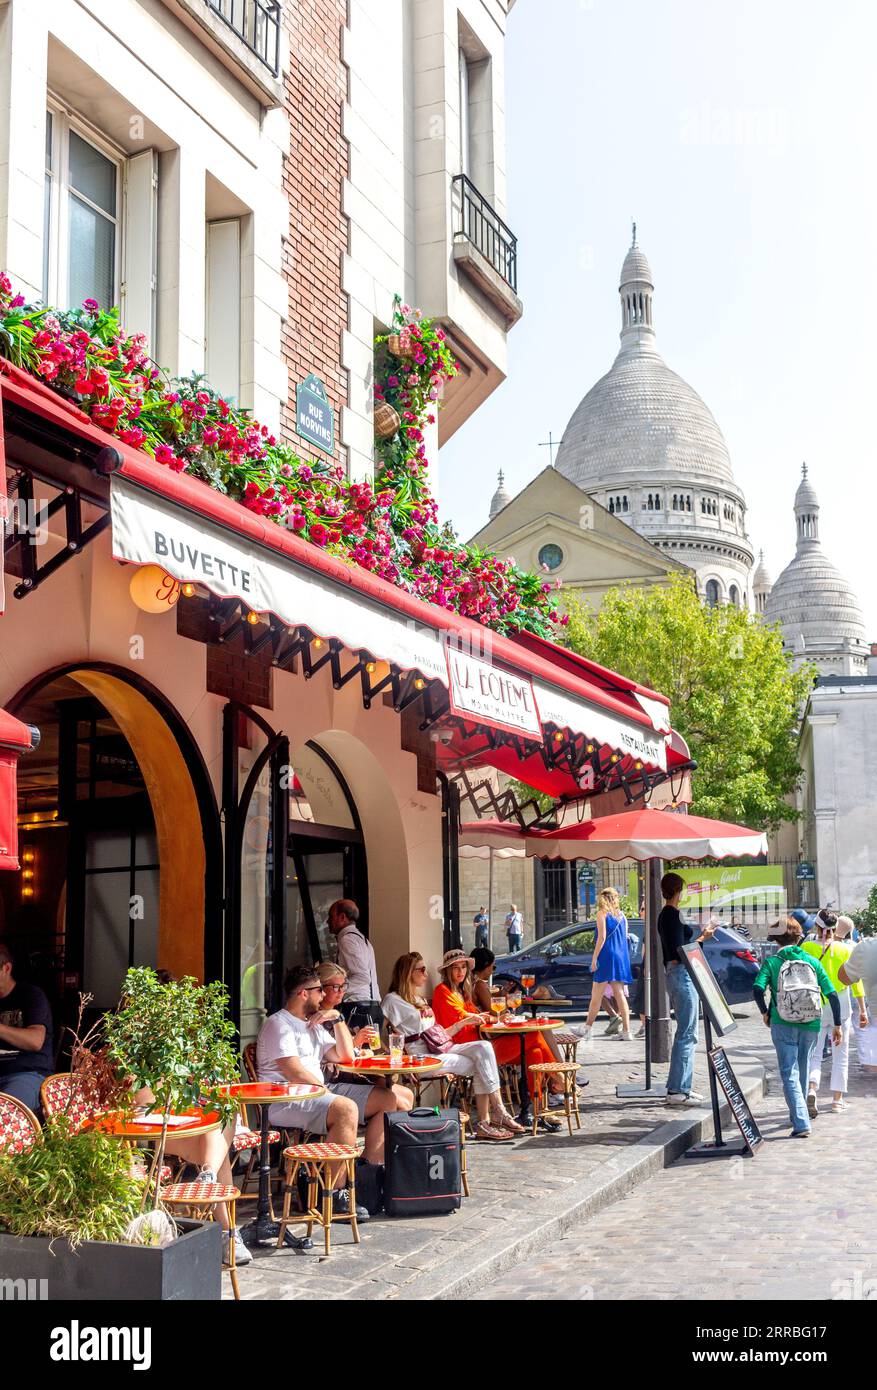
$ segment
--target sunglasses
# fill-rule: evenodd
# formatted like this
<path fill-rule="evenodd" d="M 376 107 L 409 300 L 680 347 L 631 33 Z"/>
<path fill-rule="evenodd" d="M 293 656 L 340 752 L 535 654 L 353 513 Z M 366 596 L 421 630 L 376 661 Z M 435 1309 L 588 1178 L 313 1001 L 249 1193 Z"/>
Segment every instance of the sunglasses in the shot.
<path fill-rule="evenodd" d="M 321 994 L 325 992 L 322 986 L 316 985 L 317 986 L 305 987 L 304 992 L 310 993 L 313 992 L 317 992 Z"/>
<path fill-rule="evenodd" d="M 328 983 L 324 985 L 324 991 L 331 991 L 344 993 L 347 987 L 346 983 Z"/>
<path fill-rule="evenodd" d="M 426 966 L 423 964 L 413 967 L 413 973 L 426 973 Z"/>

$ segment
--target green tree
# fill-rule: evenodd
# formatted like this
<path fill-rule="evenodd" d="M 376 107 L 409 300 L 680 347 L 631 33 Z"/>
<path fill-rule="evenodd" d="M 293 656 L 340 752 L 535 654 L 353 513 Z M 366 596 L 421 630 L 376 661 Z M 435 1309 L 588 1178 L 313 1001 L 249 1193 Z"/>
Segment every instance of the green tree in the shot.
<path fill-rule="evenodd" d="M 855 925 L 864 935 L 869 936 L 877 934 L 877 884 L 875 884 L 870 891 L 867 905 L 863 908 L 857 909 L 850 914 Z"/>
<path fill-rule="evenodd" d="M 732 606 L 710 608 L 700 601 L 689 579 L 679 575 L 665 587 L 646 589 L 625 586 L 608 592 L 599 613 L 572 597 L 566 602 L 569 613 L 568 643 L 573 650 L 669 697 L 673 725 L 686 740 L 699 767 L 693 775 L 693 812 L 766 830 L 797 816 L 786 799 L 794 790 L 800 775 L 796 755 L 799 713 L 815 675 L 810 666 L 794 671 L 783 649 L 779 629 Z"/>

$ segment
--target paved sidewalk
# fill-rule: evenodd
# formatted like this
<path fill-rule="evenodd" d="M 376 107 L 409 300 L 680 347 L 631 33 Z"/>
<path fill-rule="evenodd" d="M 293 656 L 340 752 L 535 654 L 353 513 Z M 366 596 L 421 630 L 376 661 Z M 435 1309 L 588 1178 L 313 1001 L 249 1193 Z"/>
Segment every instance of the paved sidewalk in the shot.
<path fill-rule="evenodd" d="M 851 1059 L 849 1107 L 842 1114 L 831 1114 L 827 1061 L 820 1096 L 823 1103 L 810 1140 L 793 1140 L 769 1036 L 764 1028 L 751 1049 L 769 1064 L 767 1095 L 754 1111 L 767 1141 L 756 1157 L 721 1160 L 681 1159 L 516 1269 L 512 1287 L 507 1280 L 494 1280 L 474 1295 L 477 1299 L 658 1300 L 877 1300 L 877 1187 L 874 1156 L 877 1137 L 877 1073 L 866 1073 Z"/>
<path fill-rule="evenodd" d="M 619 1101 L 615 1095 L 616 1083 L 643 1080 L 643 1042 L 623 1043 L 601 1037 L 605 1022 L 599 1021 L 594 1043 L 579 1048 L 580 1074 L 588 1078 L 580 1132 L 522 1138 L 512 1144 L 469 1143 L 470 1198 L 452 1216 L 412 1219 L 374 1218 L 361 1228 L 362 1243 L 355 1247 L 344 1223 L 333 1228 L 332 1255 L 326 1260 L 320 1247 L 309 1253 L 259 1251 L 240 1275 L 242 1299 L 434 1299 L 466 1296 L 503 1271 L 516 1266 L 575 1224 L 660 1170 L 696 1138 L 708 1111 L 678 1112 L 657 1101 Z M 757 1059 L 763 1027 L 752 1006 L 734 1009 L 741 1022 L 727 1049 L 740 1079 L 756 1095 L 761 1093 L 762 1071 Z M 705 1049 L 701 1042 L 696 1072 L 696 1089 L 708 1094 Z M 665 1066 L 656 1068 L 656 1079 L 664 1080 Z"/>

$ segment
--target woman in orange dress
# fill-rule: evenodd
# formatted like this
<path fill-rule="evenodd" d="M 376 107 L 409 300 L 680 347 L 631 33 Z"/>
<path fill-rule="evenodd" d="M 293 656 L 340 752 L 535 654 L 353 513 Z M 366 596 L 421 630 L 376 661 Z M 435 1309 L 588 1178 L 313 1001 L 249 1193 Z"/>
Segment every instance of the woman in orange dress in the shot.
<path fill-rule="evenodd" d="M 460 950 L 452 950 L 445 953 L 440 971 L 440 981 L 433 995 L 432 1006 L 436 1021 L 446 1028 L 456 1024 L 468 1014 L 479 1015 L 482 1011 L 474 998 L 472 979 L 473 958 L 467 956 Z M 541 1032 L 525 1033 L 525 1053 L 527 1066 L 544 1063 L 553 1063 L 555 1059 Z M 520 1061 L 520 1039 L 511 1035 L 491 1039 L 498 1065 L 517 1065 Z M 462 1041 L 474 1041 L 481 1037 L 479 1024 L 474 1022 L 471 1028 L 463 1028 L 455 1035 Z M 562 1080 L 551 1076 L 548 1088 L 553 1091 L 562 1089 Z"/>

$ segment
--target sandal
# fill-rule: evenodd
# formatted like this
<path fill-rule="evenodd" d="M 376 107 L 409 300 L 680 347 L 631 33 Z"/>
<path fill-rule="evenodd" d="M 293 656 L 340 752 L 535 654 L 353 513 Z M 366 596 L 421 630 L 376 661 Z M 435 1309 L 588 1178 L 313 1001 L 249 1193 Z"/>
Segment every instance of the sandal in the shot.
<path fill-rule="evenodd" d="M 526 1127 L 522 1125 L 503 1108 L 492 1120 L 501 1128 L 514 1134 L 528 1132 Z"/>
<path fill-rule="evenodd" d="M 493 1142 L 504 1142 L 513 1140 L 513 1134 L 488 1122 L 482 1121 L 477 1124 L 474 1133 L 474 1137 L 478 1139 L 487 1140 Z"/>

